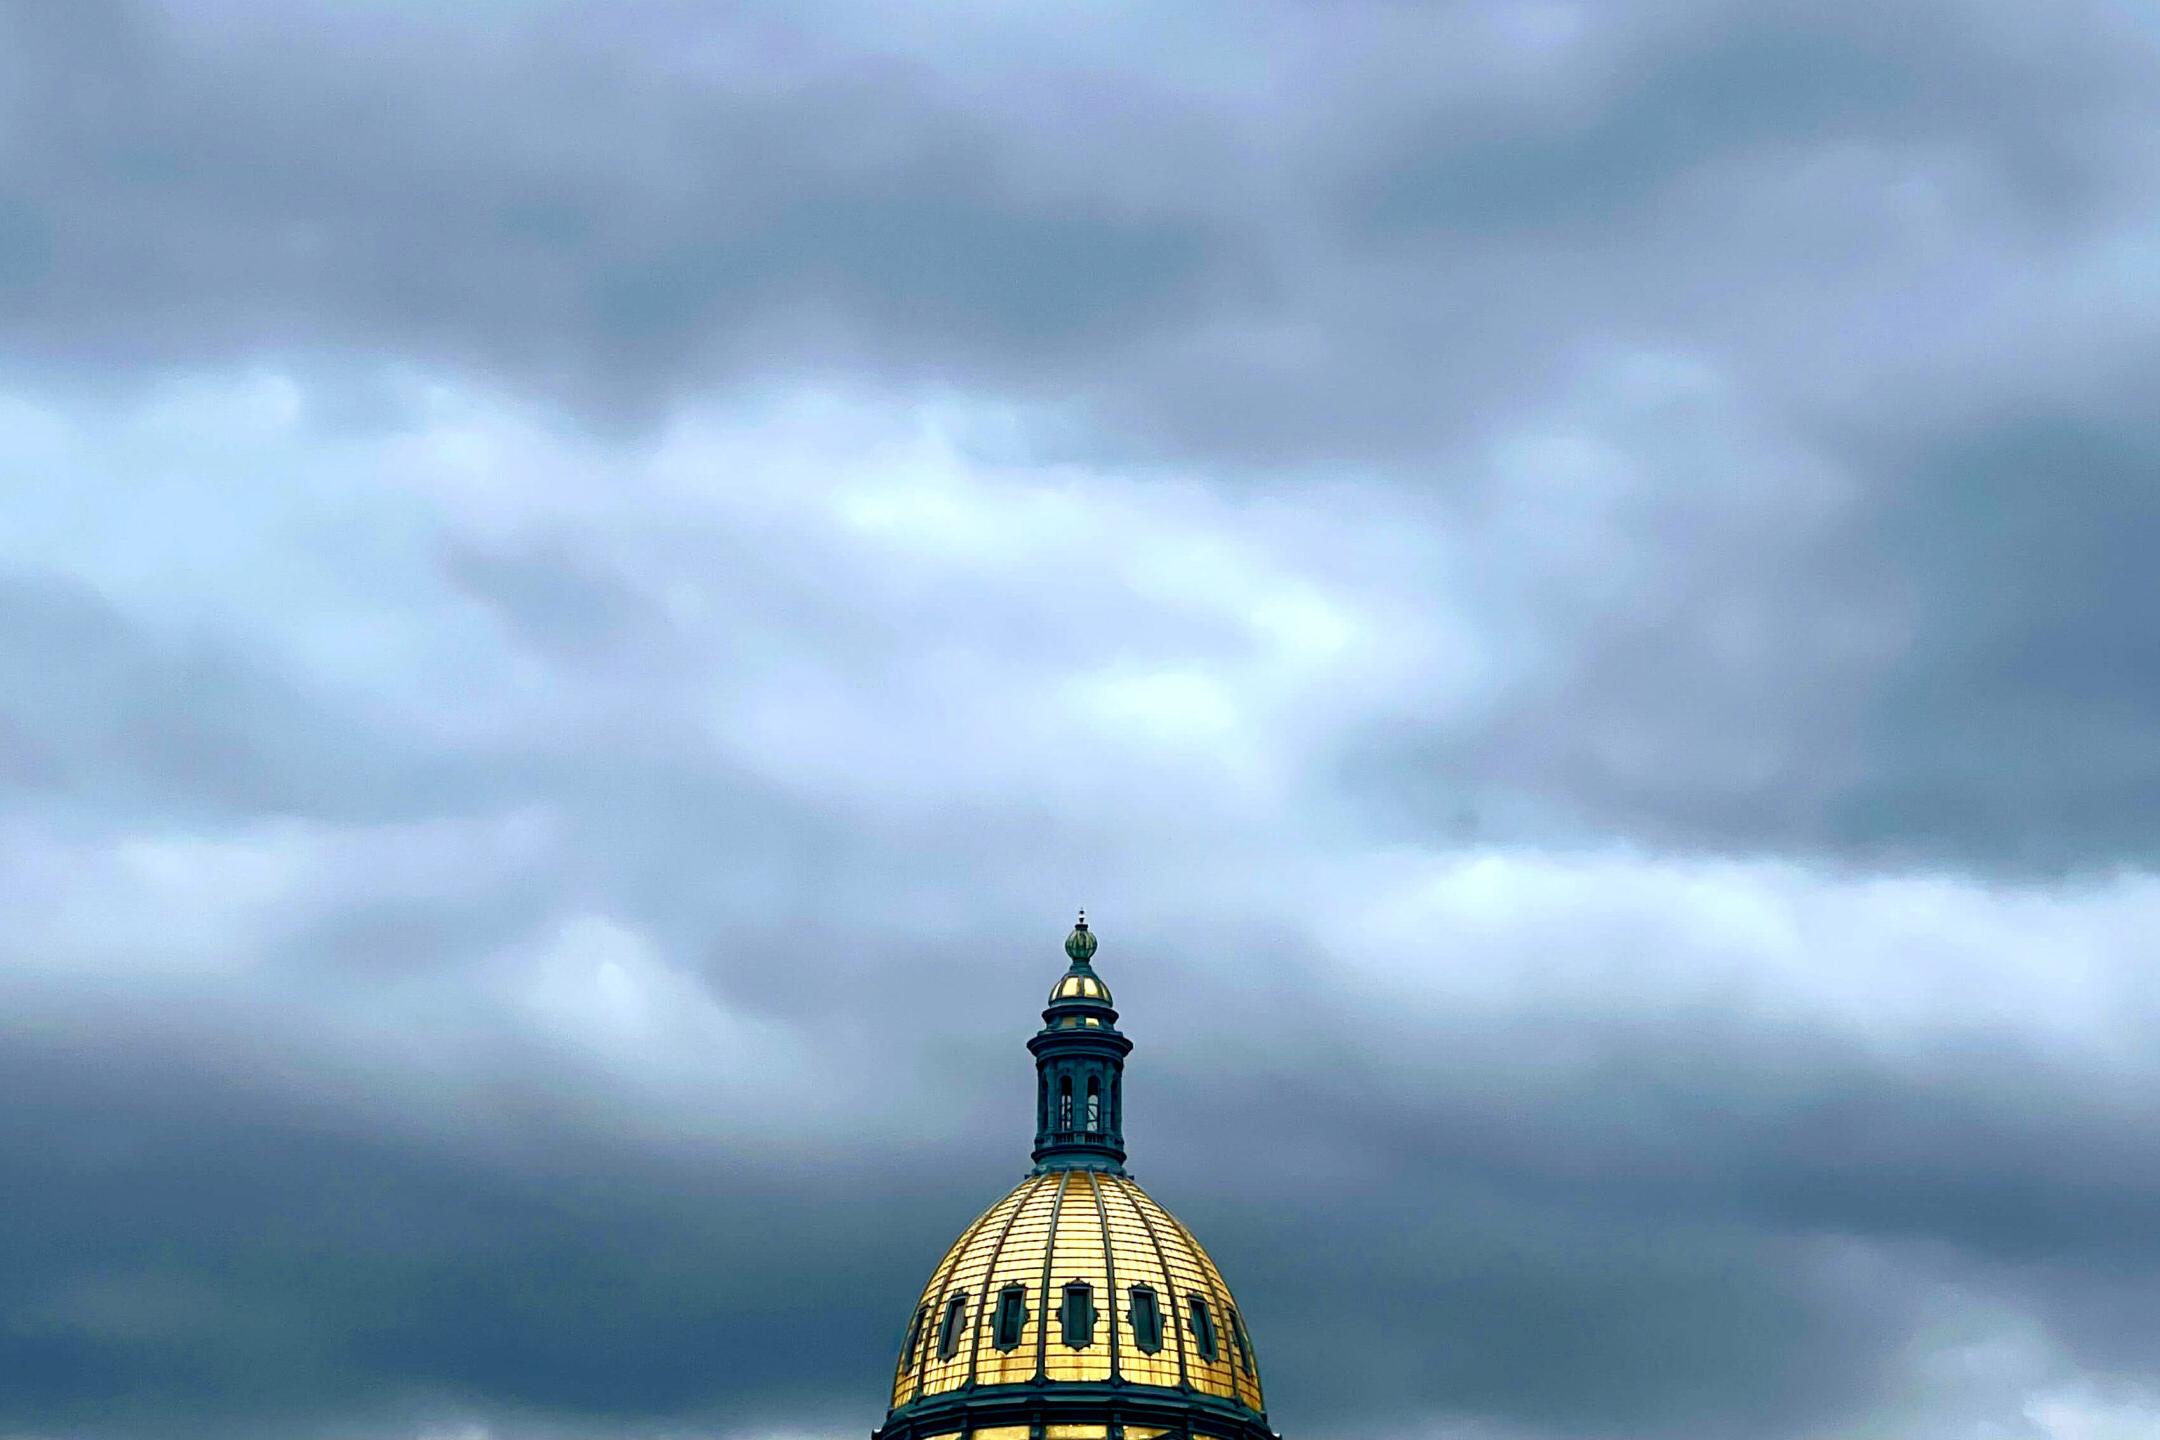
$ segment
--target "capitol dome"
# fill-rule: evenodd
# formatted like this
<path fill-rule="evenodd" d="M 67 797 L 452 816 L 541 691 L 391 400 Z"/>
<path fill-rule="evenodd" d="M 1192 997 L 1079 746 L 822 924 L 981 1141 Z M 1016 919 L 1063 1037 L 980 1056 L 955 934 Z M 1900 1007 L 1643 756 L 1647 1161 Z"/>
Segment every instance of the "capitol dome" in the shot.
<path fill-rule="evenodd" d="M 1096 942 L 1083 914 L 1065 945 L 1070 967 L 1052 988 L 1043 1028 L 1028 1042 L 1038 1071 L 1034 1171 L 963 1230 L 932 1271 L 906 1326 L 886 1420 L 872 1440 L 1278 1440 L 1267 1427 L 1256 1356 L 1242 1314 L 1219 1272 L 1197 1239 L 1123 1171 L 1122 1071 L 1132 1043 L 1117 1030 L 1109 990 L 1091 969 Z"/>

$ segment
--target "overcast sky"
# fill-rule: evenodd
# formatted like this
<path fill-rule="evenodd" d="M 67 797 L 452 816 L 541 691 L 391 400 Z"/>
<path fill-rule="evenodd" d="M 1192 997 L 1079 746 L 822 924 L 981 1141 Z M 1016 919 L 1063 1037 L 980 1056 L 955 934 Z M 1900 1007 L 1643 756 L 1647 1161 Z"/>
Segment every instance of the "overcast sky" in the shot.
<path fill-rule="evenodd" d="M 0 1438 L 54 1440 L 826 1440 L 874 1427 L 910 1302 L 949 1238 L 1025 1171 L 1033 1094 L 1025 1042 L 1081 904 L 1126 1017 L 1133 1172 L 1208 1244 L 1241 1296 L 1288 1440 L 2151 1440 L 2160 1420 L 2160 16 L 2146 0 L 1244 0 L 703 4 L 680 0 L 0 0 Z"/>

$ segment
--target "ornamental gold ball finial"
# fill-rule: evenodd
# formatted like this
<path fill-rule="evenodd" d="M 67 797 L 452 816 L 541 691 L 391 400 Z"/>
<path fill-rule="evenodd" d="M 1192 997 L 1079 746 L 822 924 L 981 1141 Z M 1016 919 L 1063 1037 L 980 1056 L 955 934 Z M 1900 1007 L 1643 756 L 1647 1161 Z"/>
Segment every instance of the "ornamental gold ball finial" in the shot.
<path fill-rule="evenodd" d="M 1096 951 L 1098 941 L 1089 929 L 1084 909 L 1079 912 L 1075 926 L 1065 943 L 1065 950 L 1071 960 L 1081 963 L 1088 961 Z"/>

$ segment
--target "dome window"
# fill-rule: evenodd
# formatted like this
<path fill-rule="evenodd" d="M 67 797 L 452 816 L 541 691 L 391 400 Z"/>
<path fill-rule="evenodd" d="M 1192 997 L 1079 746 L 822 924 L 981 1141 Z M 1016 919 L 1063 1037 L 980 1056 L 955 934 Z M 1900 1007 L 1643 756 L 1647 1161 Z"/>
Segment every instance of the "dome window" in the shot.
<path fill-rule="evenodd" d="M 1019 1346 L 1027 1316 L 1024 1285 L 1012 1284 L 1001 1289 L 994 1319 L 995 1345 L 1000 1352 L 1009 1352 Z"/>
<path fill-rule="evenodd" d="M 939 1328 L 937 1353 L 940 1360 L 949 1360 L 957 1353 L 965 1318 L 966 1303 L 964 1295 L 955 1294 L 948 1302 Z"/>
<path fill-rule="evenodd" d="M 1076 1280 L 1065 1285 L 1060 1315 L 1063 1343 L 1072 1349 L 1086 1348 L 1092 1341 L 1096 1318 L 1091 1286 L 1084 1281 Z"/>
<path fill-rule="evenodd" d="M 1071 1076 L 1060 1077 L 1059 1089 L 1057 1125 L 1058 1131 L 1068 1133 L 1073 1130 L 1073 1098 Z"/>
<path fill-rule="evenodd" d="M 1197 1352 L 1203 1361 L 1214 1362 L 1219 1358 L 1218 1344 L 1213 1320 L 1206 1300 L 1198 1294 L 1190 1294 L 1188 1298 L 1191 1322 L 1191 1331 Z"/>
<path fill-rule="evenodd" d="M 1243 1324 L 1239 1310 L 1233 1305 L 1226 1309 L 1231 1326 L 1232 1337 L 1236 1348 L 1241 1369 L 1250 1378 L 1254 1373 L 1250 1339 Z"/>
<path fill-rule="evenodd" d="M 1151 1354 L 1158 1353 L 1163 1347 L 1163 1333 L 1162 1316 L 1156 1292 L 1150 1286 L 1133 1286 L 1130 1292 L 1129 1316 L 1136 1347 L 1143 1353 Z"/>
<path fill-rule="evenodd" d="M 910 1324 L 903 1352 L 903 1368 L 911 1366 L 916 1359 L 928 1318 L 929 1308 L 927 1303 L 918 1307 Z"/>
<path fill-rule="evenodd" d="M 1101 1126 L 1101 1100 L 1099 1079 L 1091 1076 L 1087 1082 L 1086 1099 L 1086 1129 L 1090 1134 L 1099 1132 Z"/>

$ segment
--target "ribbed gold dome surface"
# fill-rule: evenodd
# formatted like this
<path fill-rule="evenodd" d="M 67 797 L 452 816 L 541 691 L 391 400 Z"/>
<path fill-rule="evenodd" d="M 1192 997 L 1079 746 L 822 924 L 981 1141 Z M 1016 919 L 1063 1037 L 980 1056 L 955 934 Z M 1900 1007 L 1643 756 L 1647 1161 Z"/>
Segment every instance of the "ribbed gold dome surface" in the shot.
<path fill-rule="evenodd" d="M 1264 1410 L 1255 1356 L 1241 1314 L 1215 1266 L 1190 1232 L 1120 1171 L 1074 1167 L 1032 1175 L 966 1228 L 946 1253 L 922 1293 L 896 1371 L 891 1403 L 895 1408 L 968 1387 L 1110 1381 L 1207 1395 L 1260 1413 Z"/>
<path fill-rule="evenodd" d="M 1051 1004 L 1072 1000 L 1097 1000 L 1106 1005 L 1113 1003 L 1110 992 L 1100 979 L 1091 973 L 1067 974 L 1054 986 L 1049 998 Z"/>

